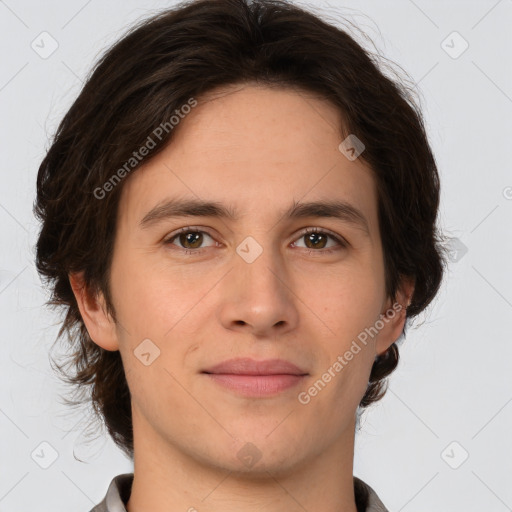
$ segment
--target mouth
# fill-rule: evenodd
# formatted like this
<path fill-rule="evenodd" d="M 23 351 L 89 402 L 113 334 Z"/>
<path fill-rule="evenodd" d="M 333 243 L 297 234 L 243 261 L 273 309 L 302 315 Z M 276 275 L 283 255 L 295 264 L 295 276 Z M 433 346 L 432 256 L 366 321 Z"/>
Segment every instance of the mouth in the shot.
<path fill-rule="evenodd" d="M 214 382 L 224 388 L 243 396 L 252 397 L 263 397 L 276 395 L 299 385 L 309 374 L 291 362 L 280 359 L 275 359 L 260 361 L 247 358 L 239 358 L 226 361 L 201 372 Z"/>

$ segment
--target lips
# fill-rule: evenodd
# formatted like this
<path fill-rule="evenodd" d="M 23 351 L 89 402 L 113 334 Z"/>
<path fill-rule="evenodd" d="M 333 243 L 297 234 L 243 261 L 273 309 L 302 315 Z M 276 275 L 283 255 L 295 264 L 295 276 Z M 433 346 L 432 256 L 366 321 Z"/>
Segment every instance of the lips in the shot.
<path fill-rule="evenodd" d="M 296 387 L 304 381 L 309 373 L 290 362 L 282 359 L 271 359 L 260 361 L 249 358 L 235 358 L 223 362 L 207 369 L 202 372 L 208 379 L 226 390 L 239 396 L 263 399 L 273 397 Z"/>
<path fill-rule="evenodd" d="M 280 375 L 292 375 L 301 376 L 308 375 L 308 372 L 300 368 L 296 365 L 288 361 L 281 359 L 271 359 L 259 361 L 248 358 L 236 358 L 222 362 L 203 371 L 202 373 L 213 374 L 236 375 L 261 376 Z"/>

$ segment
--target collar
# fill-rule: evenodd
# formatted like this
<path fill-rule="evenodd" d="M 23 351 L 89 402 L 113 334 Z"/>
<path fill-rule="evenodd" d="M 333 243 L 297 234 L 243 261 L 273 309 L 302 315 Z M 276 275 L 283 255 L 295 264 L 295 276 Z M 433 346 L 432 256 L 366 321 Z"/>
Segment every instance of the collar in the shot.
<path fill-rule="evenodd" d="M 125 506 L 129 499 L 134 476 L 132 472 L 118 475 L 112 479 L 104 499 L 89 512 L 127 512 Z M 361 506 L 361 512 L 389 512 L 380 499 L 373 488 L 354 475 L 354 485 L 357 497 L 358 507 Z"/>

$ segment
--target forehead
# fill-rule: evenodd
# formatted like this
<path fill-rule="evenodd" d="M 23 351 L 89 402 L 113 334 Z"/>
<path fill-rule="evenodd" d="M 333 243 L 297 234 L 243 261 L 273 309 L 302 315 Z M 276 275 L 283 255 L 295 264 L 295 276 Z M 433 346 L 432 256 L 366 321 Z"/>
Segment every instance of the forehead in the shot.
<path fill-rule="evenodd" d="M 140 221 L 149 208 L 172 197 L 186 197 L 211 200 L 234 207 L 244 216 L 257 217 L 270 222 L 275 212 L 287 209 L 293 202 L 323 200 L 345 200 L 364 212 L 372 229 L 376 229 L 376 190 L 372 171 L 361 158 L 351 161 L 340 150 L 342 117 L 337 108 L 329 102 L 306 92 L 292 89 L 249 85 L 238 85 L 216 90 L 198 99 L 198 105 L 180 121 L 171 141 L 164 150 L 139 168 L 124 183 L 120 206 L 132 224 Z"/>

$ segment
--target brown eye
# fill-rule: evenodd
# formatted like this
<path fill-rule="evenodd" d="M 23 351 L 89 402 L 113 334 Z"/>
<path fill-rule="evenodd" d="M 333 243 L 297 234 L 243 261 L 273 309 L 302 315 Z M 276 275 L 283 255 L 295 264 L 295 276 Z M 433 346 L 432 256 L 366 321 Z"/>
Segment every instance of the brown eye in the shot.
<path fill-rule="evenodd" d="M 332 252 L 341 248 L 345 248 L 349 245 L 342 238 L 327 231 L 316 228 L 308 228 L 302 232 L 298 240 L 305 240 L 305 249 L 309 249 L 309 253 L 313 252 L 326 253 Z M 330 240 L 334 241 L 334 246 L 326 247 Z M 293 246 L 299 247 L 296 242 L 294 242 Z"/>
<path fill-rule="evenodd" d="M 183 233 L 177 236 L 180 242 L 185 248 L 190 248 L 194 249 L 199 248 L 203 240 L 202 233 L 198 232 L 190 232 L 188 233 Z"/>
<path fill-rule="evenodd" d="M 173 235 L 165 241 L 165 245 L 177 245 L 179 250 L 181 247 L 181 249 L 199 252 L 203 247 L 202 245 L 205 241 L 205 237 L 213 240 L 211 236 L 204 231 L 199 230 L 190 228 L 182 228 L 177 234 Z"/>
<path fill-rule="evenodd" d="M 327 236 L 322 233 L 315 232 L 304 235 L 304 239 L 306 240 L 306 245 L 307 247 L 316 249 L 320 248 L 320 249 L 324 248 L 327 242 Z"/>

